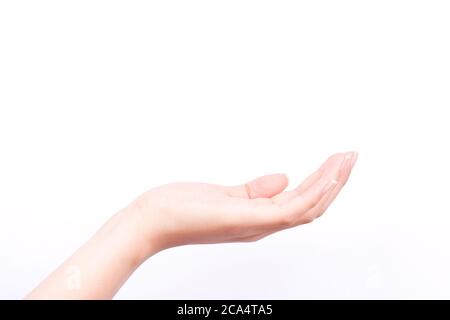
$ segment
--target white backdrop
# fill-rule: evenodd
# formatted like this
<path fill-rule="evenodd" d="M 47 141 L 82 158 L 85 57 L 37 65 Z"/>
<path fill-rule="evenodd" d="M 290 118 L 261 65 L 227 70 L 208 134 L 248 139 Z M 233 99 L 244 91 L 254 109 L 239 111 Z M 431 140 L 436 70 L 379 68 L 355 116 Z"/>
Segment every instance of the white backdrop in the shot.
<path fill-rule="evenodd" d="M 172 181 L 197 181 L 224 184 L 242 183 L 259 175 L 285 171 L 294 186 L 333 152 L 357 149 L 361 156 L 348 185 L 327 213 L 313 224 L 282 232 L 256 243 L 180 247 L 160 253 L 142 265 L 115 297 L 131 298 L 450 298 L 450 255 L 449 154 L 450 60 L 450 5 L 448 1 L 38 1 L 0 1 L 0 298 L 21 298 L 95 232 L 107 218 L 149 187 Z"/>

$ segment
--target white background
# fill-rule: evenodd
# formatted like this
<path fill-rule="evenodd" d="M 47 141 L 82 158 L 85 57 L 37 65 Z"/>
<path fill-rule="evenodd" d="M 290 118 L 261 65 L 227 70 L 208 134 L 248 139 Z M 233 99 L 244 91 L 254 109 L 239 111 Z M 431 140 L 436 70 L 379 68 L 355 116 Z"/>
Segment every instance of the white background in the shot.
<path fill-rule="evenodd" d="M 262 174 L 285 171 L 295 186 L 333 152 L 358 149 L 361 156 L 349 183 L 327 214 L 312 224 L 283 232 L 256 243 L 180 247 L 160 253 L 142 265 L 115 297 L 125 298 L 450 298 L 450 242 L 449 167 L 450 47 L 450 3 L 446 1 L 34 1 L 0 1 L 0 298 L 21 298 L 95 232 L 107 218 L 148 188 L 171 181 L 197 181 L 224 184 L 239 184 Z"/>

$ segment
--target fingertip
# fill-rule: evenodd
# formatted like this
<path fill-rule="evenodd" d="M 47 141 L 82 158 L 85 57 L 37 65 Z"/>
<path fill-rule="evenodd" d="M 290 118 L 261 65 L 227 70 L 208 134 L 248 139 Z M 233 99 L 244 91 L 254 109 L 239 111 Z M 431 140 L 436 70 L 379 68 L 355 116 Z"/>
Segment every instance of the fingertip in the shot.
<path fill-rule="evenodd" d="M 264 176 L 256 180 L 265 181 L 266 183 L 270 183 L 270 185 L 279 187 L 275 189 L 281 188 L 284 190 L 288 185 L 289 184 L 289 180 L 287 175 L 283 173 L 274 173 L 276 174 L 272 174 Z"/>
<path fill-rule="evenodd" d="M 284 190 L 289 184 L 289 179 L 287 175 L 283 173 L 278 173 L 270 176 L 271 177 L 273 189 L 277 191 L 277 193 L 278 193 Z"/>

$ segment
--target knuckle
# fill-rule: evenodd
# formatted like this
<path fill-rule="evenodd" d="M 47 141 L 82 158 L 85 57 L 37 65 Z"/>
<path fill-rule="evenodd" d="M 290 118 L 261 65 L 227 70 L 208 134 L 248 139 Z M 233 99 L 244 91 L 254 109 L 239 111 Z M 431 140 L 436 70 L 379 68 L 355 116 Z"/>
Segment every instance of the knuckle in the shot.
<path fill-rule="evenodd" d="M 295 216 L 292 214 L 282 214 L 279 219 L 279 223 L 280 227 L 290 227 L 294 225 L 295 223 Z"/>
<path fill-rule="evenodd" d="M 315 219 L 316 218 L 312 215 L 308 215 L 303 218 L 304 223 L 312 223 Z"/>

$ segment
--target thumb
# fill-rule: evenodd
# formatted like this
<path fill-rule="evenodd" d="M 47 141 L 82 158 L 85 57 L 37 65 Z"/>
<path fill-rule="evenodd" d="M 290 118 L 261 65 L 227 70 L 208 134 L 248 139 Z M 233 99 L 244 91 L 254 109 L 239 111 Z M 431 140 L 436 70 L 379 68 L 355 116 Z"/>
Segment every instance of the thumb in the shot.
<path fill-rule="evenodd" d="M 259 177 L 243 185 L 231 187 L 230 191 L 230 195 L 237 197 L 247 198 L 251 199 L 260 198 L 270 198 L 280 193 L 286 188 L 288 184 L 288 180 L 285 174 L 272 174 Z"/>

